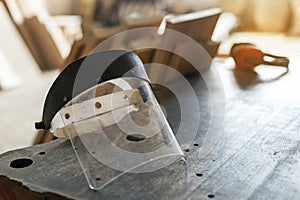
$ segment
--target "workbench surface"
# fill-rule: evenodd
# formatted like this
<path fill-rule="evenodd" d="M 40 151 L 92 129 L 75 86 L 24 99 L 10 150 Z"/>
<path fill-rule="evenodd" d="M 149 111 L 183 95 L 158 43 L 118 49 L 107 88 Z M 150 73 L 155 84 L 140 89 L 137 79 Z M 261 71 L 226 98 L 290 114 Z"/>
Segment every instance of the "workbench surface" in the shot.
<path fill-rule="evenodd" d="M 213 67 L 217 68 L 222 81 L 225 93 L 225 115 L 221 134 L 215 146 L 206 157 L 199 158 L 199 152 L 201 148 L 202 136 L 209 126 L 211 114 L 211 104 L 209 100 L 209 93 L 201 83 L 198 88 L 199 96 L 204 98 L 199 102 L 202 116 L 198 133 L 189 149 L 184 149 L 187 157 L 187 164 L 183 165 L 180 161 L 160 170 L 144 174 L 126 174 L 109 184 L 99 191 L 89 189 L 83 173 L 69 141 L 65 139 L 58 139 L 49 143 L 8 152 L 1 155 L 0 172 L 0 199 L 120 199 L 279 199 L 300 199 L 300 103 L 299 92 L 300 78 L 299 57 L 294 56 L 291 60 L 290 71 L 281 77 L 276 78 L 283 70 L 261 68 L 258 72 L 250 72 L 234 69 L 231 59 L 215 59 Z M 171 106 L 175 103 L 169 100 L 161 103 L 166 107 L 169 121 L 175 133 L 178 115 Z M 22 168 L 13 168 L 9 166 L 12 161 L 20 158 L 30 158 L 33 162 L 30 166 Z M 159 97 L 164 95 L 158 94 L 164 90 L 155 91 Z"/>

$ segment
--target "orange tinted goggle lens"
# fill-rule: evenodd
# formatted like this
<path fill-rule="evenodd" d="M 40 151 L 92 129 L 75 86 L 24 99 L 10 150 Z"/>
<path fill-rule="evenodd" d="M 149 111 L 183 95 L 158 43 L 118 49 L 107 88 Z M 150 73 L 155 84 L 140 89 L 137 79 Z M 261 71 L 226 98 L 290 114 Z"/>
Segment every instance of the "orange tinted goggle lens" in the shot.
<path fill-rule="evenodd" d="M 233 58 L 236 64 L 236 67 L 246 69 L 252 69 L 258 65 L 262 64 L 276 66 L 284 67 L 288 68 L 289 64 L 289 60 L 287 57 L 279 56 L 274 55 L 266 53 L 263 52 L 254 45 L 250 43 L 237 43 L 232 46 L 230 54 Z M 264 59 L 269 58 L 266 60 Z"/>

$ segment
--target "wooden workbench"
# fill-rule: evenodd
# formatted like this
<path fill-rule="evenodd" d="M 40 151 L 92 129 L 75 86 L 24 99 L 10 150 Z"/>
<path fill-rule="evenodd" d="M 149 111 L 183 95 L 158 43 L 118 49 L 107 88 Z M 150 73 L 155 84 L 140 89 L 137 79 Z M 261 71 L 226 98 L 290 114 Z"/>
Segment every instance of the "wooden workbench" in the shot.
<path fill-rule="evenodd" d="M 0 199 L 123 199 L 262 199 L 300 199 L 300 100 L 299 96 L 300 68 L 296 63 L 300 63 L 300 59 L 295 56 L 291 60 L 290 71 L 279 78 L 274 78 L 283 71 L 275 70 L 260 69 L 258 73 L 234 70 L 231 59 L 215 59 L 213 67 L 217 68 L 223 83 L 225 94 L 225 117 L 220 138 L 211 152 L 204 159 L 198 157 L 201 146 L 202 136 L 209 126 L 211 105 L 209 99 L 209 93 L 203 85 L 201 79 L 191 80 L 195 83 L 200 99 L 199 103 L 202 116 L 199 129 L 193 145 L 185 153 L 187 157 L 187 165 L 183 166 L 181 162 L 177 162 L 163 169 L 151 173 L 141 174 L 125 174 L 99 191 L 90 190 L 69 141 L 64 139 L 59 139 L 49 143 L 4 153 L 0 157 Z M 165 97 L 162 90 L 156 90 L 157 95 L 166 108 L 168 115 L 168 119 L 175 133 L 179 114 L 173 106 L 177 103 Z M 10 167 L 12 161 L 21 158 L 30 158 L 34 163 L 14 163 L 16 168 Z"/>

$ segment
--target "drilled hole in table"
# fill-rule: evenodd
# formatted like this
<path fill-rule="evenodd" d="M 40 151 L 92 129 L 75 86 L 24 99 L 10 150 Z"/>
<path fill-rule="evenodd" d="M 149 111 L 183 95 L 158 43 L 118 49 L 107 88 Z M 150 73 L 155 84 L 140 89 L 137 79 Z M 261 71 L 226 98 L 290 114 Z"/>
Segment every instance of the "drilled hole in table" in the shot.
<path fill-rule="evenodd" d="M 201 173 L 196 173 L 196 176 L 201 177 L 204 175 Z"/>
<path fill-rule="evenodd" d="M 188 149 L 183 150 L 186 152 L 187 152 L 191 151 Z"/>
<path fill-rule="evenodd" d="M 10 163 L 10 167 L 15 168 L 24 168 L 28 167 L 33 164 L 33 161 L 30 159 L 26 158 L 23 158 L 14 160 Z"/>
<path fill-rule="evenodd" d="M 39 155 L 45 155 L 47 153 L 43 152 L 39 152 Z"/>
<path fill-rule="evenodd" d="M 102 179 L 99 177 L 98 177 L 94 180 L 99 181 Z"/>
<path fill-rule="evenodd" d="M 194 146 L 199 146 L 199 144 L 194 144 Z"/>
<path fill-rule="evenodd" d="M 216 197 L 212 194 L 209 194 L 208 197 L 209 198 L 213 198 Z"/>
<path fill-rule="evenodd" d="M 142 140 L 146 139 L 144 135 L 138 134 L 131 134 L 133 135 L 128 135 L 126 138 L 127 140 L 135 142 L 144 141 Z"/>

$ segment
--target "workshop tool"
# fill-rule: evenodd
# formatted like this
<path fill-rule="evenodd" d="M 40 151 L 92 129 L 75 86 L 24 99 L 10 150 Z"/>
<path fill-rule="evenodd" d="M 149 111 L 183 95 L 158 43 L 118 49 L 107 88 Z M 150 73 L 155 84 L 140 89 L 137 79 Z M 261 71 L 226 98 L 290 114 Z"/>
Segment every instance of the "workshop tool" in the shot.
<path fill-rule="evenodd" d="M 230 56 L 232 56 L 236 64 L 236 67 L 244 69 L 250 69 L 250 70 L 261 64 L 265 65 L 278 66 L 288 68 L 289 63 L 289 59 L 287 57 L 279 56 L 274 55 L 262 52 L 262 51 L 253 44 L 251 43 L 235 43 L 232 47 L 230 52 Z"/>

